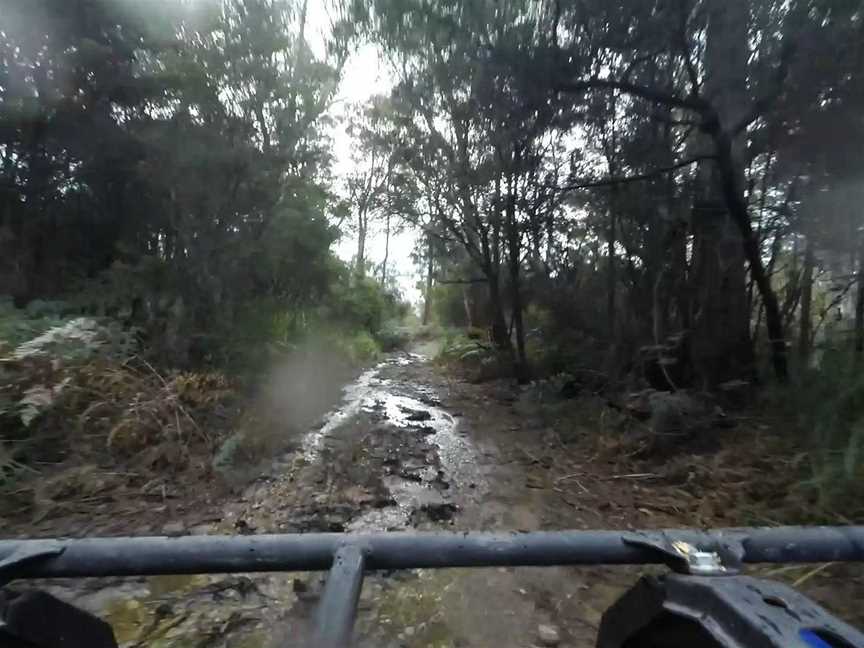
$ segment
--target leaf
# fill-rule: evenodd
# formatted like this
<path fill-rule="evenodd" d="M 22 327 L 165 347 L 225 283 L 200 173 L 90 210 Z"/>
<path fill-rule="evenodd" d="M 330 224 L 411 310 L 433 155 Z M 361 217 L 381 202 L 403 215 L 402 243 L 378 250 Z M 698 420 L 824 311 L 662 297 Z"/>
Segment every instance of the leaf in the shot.
<path fill-rule="evenodd" d="M 19 402 L 19 416 L 25 427 L 29 427 L 33 421 L 39 417 L 53 405 L 55 398 L 54 392 L 49 388 L 42 385 L 37 385 L 26 390 L 24 396 Z"/>
<path fill-rule="evenodd" d="M 25 427 L 29 427 L 31 423 L 46 412 L 53 407 L 58 397 L 69 382 L 70 378 L 66 378 L 53 387 L 48 387 L 44 385 L 37 385 L 29 388 L 24 392 L 24 396 L 19 400 L 18 407 L 20 419 Z"/>

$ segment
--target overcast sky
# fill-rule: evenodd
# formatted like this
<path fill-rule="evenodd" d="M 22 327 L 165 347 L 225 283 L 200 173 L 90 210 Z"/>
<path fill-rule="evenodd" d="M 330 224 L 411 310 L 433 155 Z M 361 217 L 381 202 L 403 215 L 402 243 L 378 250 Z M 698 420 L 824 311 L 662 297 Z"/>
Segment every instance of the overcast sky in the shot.
<path fill-rule="evenodd" d="M 345 117 L 349 106 L 368 99 L 375 94 L 389 95 L 393 82 L 386 63 L 370 43 L 359 47 L 350 58 L 345 68 L 337 99 L 332 110 L 335 117 Z M 415 245 L 416 237 L 412 231 L 391 236 L 387 276 L 396 277 L 404 296 L 414 304 L 420 301 L 420 293 L 415 286 L 418 278 L 416 269 L 410 257 Z M 345 133 L 344 124 L 337 127 L 333 134 L 336 162 L 334 170 L 337 178 L 343 178 L 352 168 L 351 153 L 353 144 L 352 139 Z M 329 21 L 324 0 L 310 0 L 308 6 L 308 24 L 310 28 L 310 46 L 315 47 L 314 40 L 322 44 L 322 33 L 329 29 Z M 377 265 L 384 259 L 385 239 L 382 225 L 371 232 L 367 244 L 367 259 Z M 340 258 L 351 261 L 356 249 L 356 238 L 347 230 L 335 249 Z"/>

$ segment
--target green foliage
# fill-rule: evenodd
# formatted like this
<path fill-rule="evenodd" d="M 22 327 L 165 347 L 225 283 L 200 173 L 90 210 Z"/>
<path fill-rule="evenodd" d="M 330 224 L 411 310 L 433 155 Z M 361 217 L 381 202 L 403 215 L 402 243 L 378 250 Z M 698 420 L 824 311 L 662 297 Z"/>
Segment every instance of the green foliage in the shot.
<path fill-rule="evenodd" d="M 463 326 L 467 324 L 463 292 L 461 286 L 450 284 L 438 284 L 432 287 L 432 311 L 435 321 L 444 326 Z"/>
<path fill-rule="evenodd" d="M 814 507 L 813 512 L 818 519 L 828 520 L 837 512 L 847 519 L 856 519 L 864 513 L 864 429 L 864 376 L 844 349 L 824 353 L 819 369 L 807 369 L 800 372 L 795 382 L 787 387 L 773 385 L 766 395 L 770 408 L 788 422 L 787 442 L 798 441 L 809 474 L 802 477 L 799 487 Z"/>
<path fill-rule="evenodd" d="M 458 329 L 447 329 L 439 352 L 438 359 L 444 362 L 456 361 L 461 362 L 473 362 L 478 363 L 493 355 L 493 351 L 489 344 L 469 335 L 466 331 Z"/>
<path fill-rule="evenodd" d="M 213 468 L 217 471 L 224 474 L 241 463 L 252 460 L 252 452 L 248 436 L 245 432 L 238 432 L 228 436 L 219 448 L 212 461 Z"/>
<path fill-rule="evenodd" d="M 91 318 L 78 317 L 67 321 L 60 325 L 51 327 L 43 333 L 21 344 L 12 352 L 11 357 L 16 360 L 24 360 L 36 357 L 46 358 L 67 363 L 84 361 L 97 354 L 103 357 L 122 359 L 128 358 L 135 352 L 137 345 L 135 330 L 125 330 L 117 323 L 109 320 L 101 322 Z"/>
<path fill-rule="evenodd" d="M 438 323 L 431 323 L 426 325 L 420 324 L 416 326 L 412 333 L 413 339 L 420 341 L 431 341 L 444 339 L 445 331 Z"/>
<path fill-rule="evenodd" d="M 14 306 L 11 297 L 0 297 L 0 351 L 5 346 L 7 350 L 14 347 L 43 333 L 53 327 L 61 326 L 69 320 L 61 315 L 64 309 L 60 308 L 45 309 L 41 301 L 36 308 L 19 309 Z"/>
<path fill-rule="evenodd" d="M 378 332 L 388 315 L 388 311 L 395 305 L 393 299 L 382 290 L 379 283 L 370 278 L 358 278 L 351 282 L 340 281 L 333 288 L 330 301 L 324 308 L 324 316 L 327 320 L 338 323 L 347 329 L 360 328 L 374 334 Z"/>
<path fill-rule="evenodd" d="M 601 367 L 608 347 L 605 342 L 591 337 L 587 332 L 559 319 L 558 314 L 542 306 L 532 304 L 525 312 L 525 323 L 529 333 L 526 337 L 527 355 L 534 374 L 539 378 L 572 372 L 577 369 Z"/>
<path fill-rule="evenodd" d="M 368 363 L 377 359 L 381 352 L 381 348 L 376 340 L 369 332 L 363 330 L 348 334 L 338 333 L 333 333 L 326 337 L 340 353 L 344 357 L 352 364 L 359 366 Z"/>
<path fill-rule="evenodd" d="M 277 303 L 282 311 L 303 312 L 319 306 L 334 281 L 336 268 L 330 247 L 338 234 L 326 218 L 335 200 L 328 188 L 330 156 L 326 113 L 345 55 L 345 32 L 337 29 L 320 58 L 301 40 L 300 3 L 289 0 L 225 0 L 194 8 L 166 0 L 153 0 L 143 12 L 134 2 L 95 3 L 83 22 L 62 3 L 34 0 L 15 10 L 0 35 L 0 78 L 14 82 L 0 82 L 0 178 L 9 189 L 7 214 L 0 232 L 0 289 L 31 305 L 27 323 L 8 321 L 0 304 L 0 335 L 14 345 L 62 322 L 63 306 L 47 300 L 63 294 L 81 313 L 116 316 L 143 328 L 153 354 L 179 365 L 223 361 L 230 356 L 235 321 L 260 302 Z M 26 135 L 38 121 L 38 142 Z"/>
<path fill-rule="evenodd" d="M 376 338 L 383 352 L 388 352 L 406 348 L 415 335 L 412 329 L 398 321 L 392 320 L 385 323 L 377 335 Z"/>
<path fill-rule="evenodd" d="M 331 259 L 328 263 L 328 280 L 320 300 L 301 301 L 293 306 L 282 298 L 264 297 L 249 301 L 244 309 L 236 314 L 231 330 L 222 330 L 218 325 L 214 333 L 219 339 L 211 343 L 219 349 L 220 361 L 216 364 L 225 364 L 240 372 L 253 372 L 260 369 L 270 358 L 313 345 L 324 343 L 329 344 L 351 364 L 360 365 L 375 359 L 383 351 L 390 351 L 406 345 L 410 338 L 410 331 L 400 324 L 406 307 L 399 298 L 372 279 L 352 277 L 347 265 Z"/>
<path fill-rule="evenodd" d="M 0 417 L 12 430 L 20 425 L 28 429 L 54 407 L 64 394 L 70 381 L 66 370 L 96 357 L 127 359 L 137 348 L 136 331 L 123 329 L 116 322 L 82 317 L 65 318 L 61 315 L 69 310 L 68 305 L 60 302 L 34 302 L 26 309 L 17 309 L 5 300 L 0 308 Z"/>
<path fill-rule="evenodd" d="M 131 461 L 142 475 L 152 470 L 175 472 L 197 467 L 189 460 L 193 449 L 207 455 L 220 440 L 219 426 L 228 418 L 228 408 L 235 394 L 233 385 L 220 373 L 160 373 L 149 363 L 137 355 L 137 338 L 134 331 L 124 330 L 116 322 L 77 317 L 49 329 L 0 356 L 0 489 L 18 488 L 17 478 L 33 471 L 35 461 L 57 463 L 70 456 L 99 457 L 98 461 Z"/>
<path fill-rule="evenodd" d="M 31 476 L 39 473 L 35 469 L 15 459 L 13 452 L 6 445 L 0 445 L 0 490 L 5 494 L 15 490 L 19 484 L 22 477 Z"/>

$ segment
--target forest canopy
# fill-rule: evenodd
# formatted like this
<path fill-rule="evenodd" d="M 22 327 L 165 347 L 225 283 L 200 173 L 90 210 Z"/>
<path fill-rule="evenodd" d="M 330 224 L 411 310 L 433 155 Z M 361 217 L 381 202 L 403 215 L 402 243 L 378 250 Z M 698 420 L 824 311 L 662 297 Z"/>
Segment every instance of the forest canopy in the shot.
<path fill-rule="evenodd" d="M 423 325 L 464 329 L 518 383 L 586 370 L 600 374 L 607 385 L 707 392 L 743 389 L 752 399 L 770 385 L 809 391 L 833 413 L 831 452 L 857 448 L 864 328 L 864 23 L 861 3 L 850 0 L 385 0 L 328 2 L 324 34 L 310 28 L 308 0 L 0 0 L 0 293 L 10 349 L 59 323 L 34 313 L 105 318 L 134 338 L 144 356 L 168 368 L 260 366 L 274 347 L 291 348 L 311 333 L 339 331 L 356 361 L 387 345 L 387 325 L 406 316 L 390 257 L 394 233 L 413 231 Z M 359 47 L 373 47 L 394 81 L 391 90 L 334 112 L 347 63 Z M 347 172 L 334 173 L 334 136 L 351 138 Z M 349 237 L 354 245 L 353 259 L 338 259 L 334 244 Z M 384 258 L 375 258 L 368 241 L 384 236 Z"/>
<path fill-rule="evenodd" d="M 117 315 L 148 330 L 167 354 L 184 361 L 196 336 L 229 337 L 250 309 L 274 309 L 297 314 L 319 304 L 344 270 L 329 249 L 340 233 L 329 219 L 337 204 L 330 177 L 331 154 L 327 113 L 336 93 L 348 46 L 337 23 L 320 56 L 314 54 L 304 38 L 305 5 L 277 0 L 209 2 L 3 1 L 0 39 L 0 141 L 3 217 L 0 238 L 0 294 L 10 295 L 19 306 L 38 300 L 65 299 L 86 312 Z"/>

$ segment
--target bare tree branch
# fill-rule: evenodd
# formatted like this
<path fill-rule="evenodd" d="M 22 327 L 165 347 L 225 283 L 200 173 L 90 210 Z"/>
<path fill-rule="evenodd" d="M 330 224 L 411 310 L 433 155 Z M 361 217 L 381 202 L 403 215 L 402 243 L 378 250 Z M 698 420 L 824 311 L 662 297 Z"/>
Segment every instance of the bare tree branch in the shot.
<path fill-rule="evenodd" d="M 640 85 L 625 81 L 613 79 L 599 78 L 593 78 L 580 81 L 558 83 L 555 87 L 556 92 L 579 93 L 594 89 L 619 90 L 633 96 L 662 104 L 694 111 L 700 113 L 704 112 L 710 108 L 710 104 L 700 97 L 691 95 L 687 97 L 681 97 L 658 89 Z"/>
<path fill-rule="evenodd" d="M 787 37 L 782 50 L 779 63 L 773 77 L 773 89 L 767 94 L 757 99 L 751 108 L 730 130 L 733 137 L 745 130 L 775 103 L 782 93 L 784 84 L 786 80 L 793 55 L 795 51 L 795 45 L 791 37 Z"/>
<path fill-rule="evenodd" d="M 673 165 L 637 175 L 605 178 L 601 180 L 581 182 L 560 187 L 549 187 L 560 191 L 569 191 L 578 189 L 593 188 L 648 180 L 656 177 L 699 162 L 716 158 L 712 155 L 700 155 L 685 159 Z"/>
<path fill-rule="evenodd" d="M 690 49 L 687 40 L 687 30 L 693 8 L 691 6 L 688 11 L 684 3 L 682 1 L 679 15 L 680 21 L 678 26 L 680 31 L 676 34 L 681 55 L 683 59 L 689 82 L 691 87 L 690 90 L 692 96 L 699 96 L 701 85 L 696 68 L 690 55 Z"/>
<path fill-rule="evenodd" d="M 484 277 L 471 278 L 463 279 L 441 279 L 436 276 L 435 279 L 436 283 L 442 284 L 455 285 L 467 285 L 479 283 L 487 283 L 488 279 Z"/>

